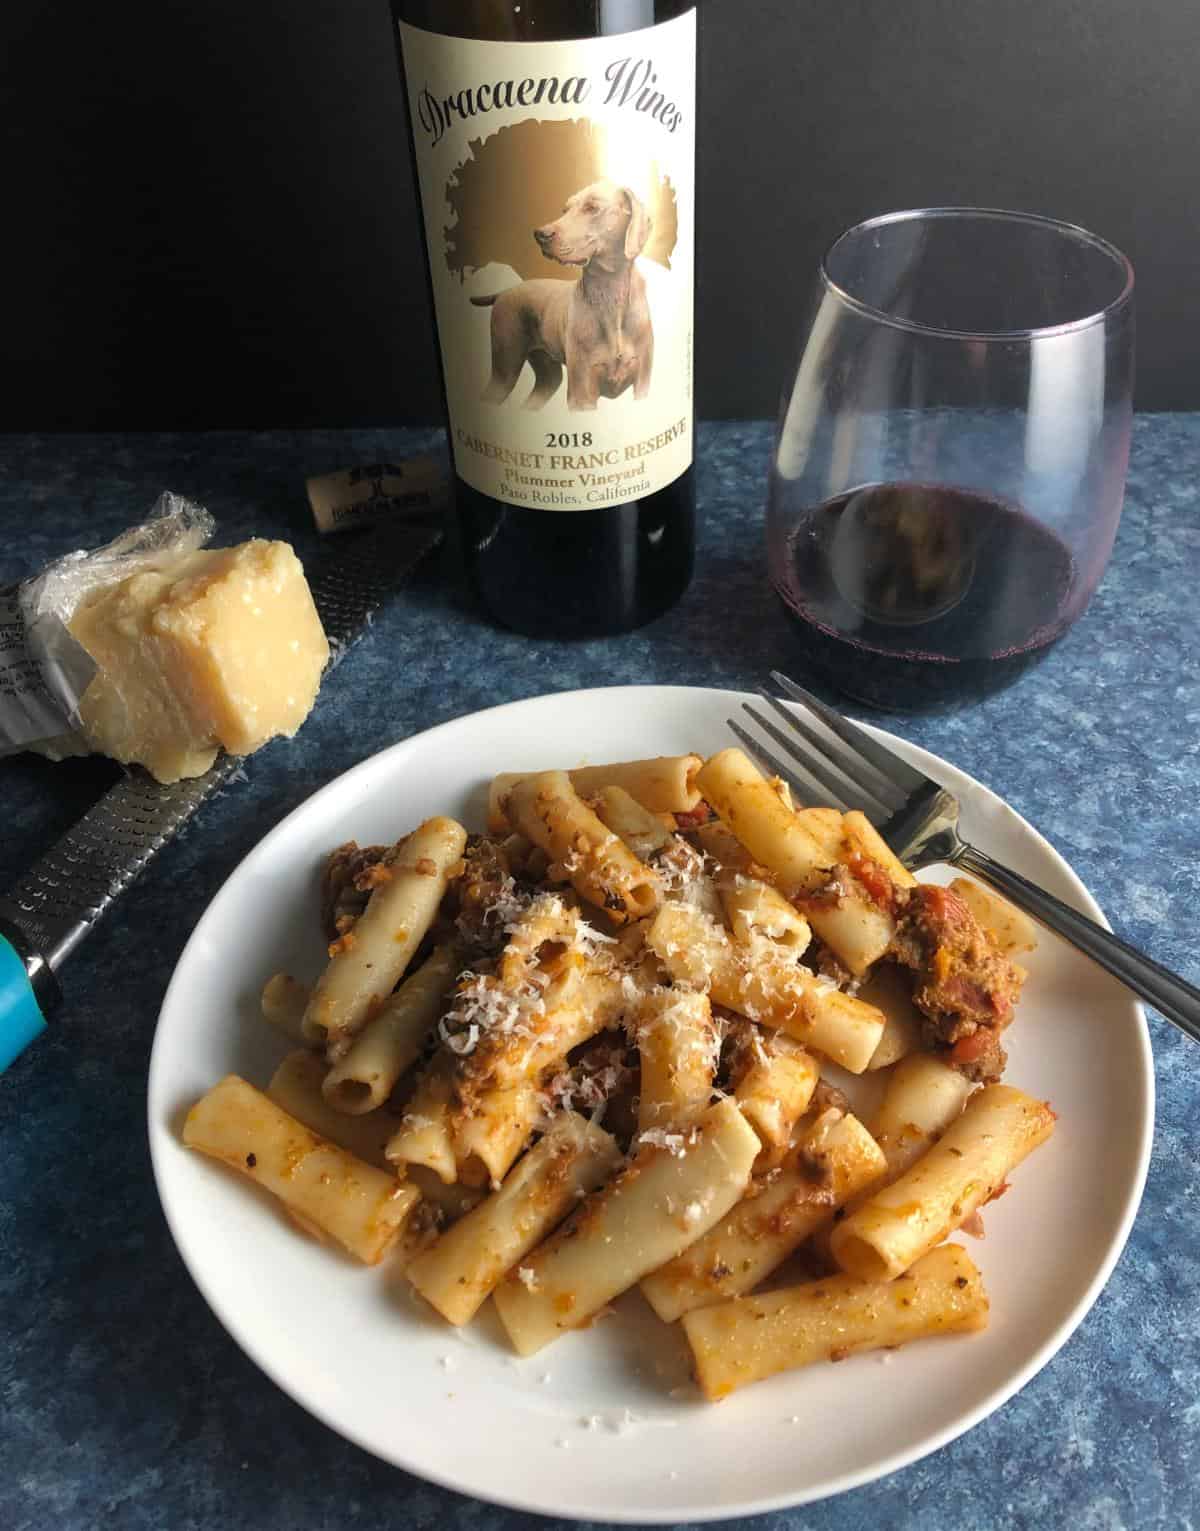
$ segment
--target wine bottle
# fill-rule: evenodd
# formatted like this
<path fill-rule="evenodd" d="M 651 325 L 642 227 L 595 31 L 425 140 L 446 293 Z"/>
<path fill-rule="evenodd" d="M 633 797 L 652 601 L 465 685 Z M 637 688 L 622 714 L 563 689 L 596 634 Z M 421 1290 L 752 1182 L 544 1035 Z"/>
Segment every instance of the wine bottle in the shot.
<path fill-rule="evenodd" d="M 459 521 L 468 573 L 483 605 L 503 625 L 534 636 L 594 636 L 637 628 L 674 604 L 691 579 L 694 533 L 692 354 L 694 234 L 696 0 L 392 0 L 438 340 Z"/>

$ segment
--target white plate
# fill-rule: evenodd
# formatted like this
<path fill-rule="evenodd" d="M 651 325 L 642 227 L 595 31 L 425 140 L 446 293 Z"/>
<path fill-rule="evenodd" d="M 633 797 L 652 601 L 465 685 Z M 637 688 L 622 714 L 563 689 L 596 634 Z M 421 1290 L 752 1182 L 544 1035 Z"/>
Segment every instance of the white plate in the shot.
<path fill-rule="evenodd" d="M 230 1070 L 264 1086 L 284 1049 L 256 1016 L 262 981 L 280 968 L 311 978 L 321 963 L 316 891 L 321 853 L 344 840 L 389 841 L 431 813 L 453 813 L 481 827 L 487 777 L 495 771 L 719 749 L 729 742 L 724 721 L 743 698 L 737 693 L 678 687 L 630 687 L 542 696 L 458 720 L 385 750 L 318 792 L 263 840 L 218 893 L 189 940 L 164 1001 L 149 1071 L 149 1134 L 158 1189 L 176 1243 L 201 1292 L 237 1342 L 286 1392 L 337 1431 L 390 1463 L 462 1492 L 524 1510 L 589 1519 L 673 1523 L 751 1514 L 811 1501 L 874 1479 L 942 1446 L 999 1407 L 1052 1357 L 1091 1307 L 1123 1246 L 1142 1192 L 1153 1124 L 1152 1069 L 1146 1026 L 1134 1001 L 1096 968 L 1048 935 L 1029 962 L 1031 973 L 1010 1037 L 1008 1080 L 1052 1102 L 1060 1117 L 1054 1139 L 1015 1173 L 1012 1192 L 987 1210 L 987 1241 L 972 1247 L 992 1299 L 991 1327 L 981 1336 L 935 1340 L 774 1378 L 713 1407 L 678 1389 L 687 1372 L 681 1339 L 632 1294 L 613 1318 L 519 1363 L 509 1354 L 490 1311 L 463 1333 L 441 1324 L 387 1265 L 368 1271 L 295 1233 L 264 1196 L 179 1143 L 184 1109 Z M 1076 906 L 1099 917 L 1097 906 L 1063 860 L 1011 809 L 972 779 L 921 751 L 889 740 L 961 795 L 967 829 L 980 844 Z"/>

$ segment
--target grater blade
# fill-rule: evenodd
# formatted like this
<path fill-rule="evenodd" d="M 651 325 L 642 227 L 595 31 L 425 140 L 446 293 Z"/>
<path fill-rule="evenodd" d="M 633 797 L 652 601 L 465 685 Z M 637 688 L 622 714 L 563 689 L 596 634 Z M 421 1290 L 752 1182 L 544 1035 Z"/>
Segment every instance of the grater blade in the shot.
<path fill-rule="evenodd" d="M 240 758 L 222 755 L 203 776 L 170 784 L 159 783 L 139 767 L 132 768 L 0 898 L 0 923 L 15 927 L 27 945 L 52 971 L 57 969 L 164 846 L 213 792 L 231 781 L 244 764 Z M 309 585 L 332 651 L 323 682 L 369 625 L 372 615 L 444 537 L 440 518 L 415 518 L 341 539 L 337 548 L 326 548 L 308 573 Z"/>

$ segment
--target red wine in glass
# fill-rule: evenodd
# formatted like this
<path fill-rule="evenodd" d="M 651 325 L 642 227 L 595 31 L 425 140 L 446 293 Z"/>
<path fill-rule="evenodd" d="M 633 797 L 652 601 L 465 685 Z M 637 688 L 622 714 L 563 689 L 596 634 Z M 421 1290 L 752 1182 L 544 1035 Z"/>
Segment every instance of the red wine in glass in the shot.
<path fill-rule="evenodd" d="M 794 373 L 785 384 L 772 462 L 766 523 L 771 581 L 804 634 L 796 662 L 831 687 L 881 709 L 916 711 L 970 703 L 1003 688 L 1036 663 L 1084 611 L 1111 553 L 1120 513 L 1131 432 L 1134 319 L 1132 267 L 1118 249 L 1082 228 L 1036 215 L 995 209 L 951 207 L 890 212 L 849 229 L 823 258 Z"/>
<path fill-rule="evenodd" d="M 1045 655 L 1078 614 L 1076 564 L 1066 545 L 1049 529 L 1003 499 L 956 486 L 894 482 L 863 486 L 794 515 L 782 554 L 772 559 L 775 588 L 804 634 L 804 655 L 810 670 L 830 685 L 879 709 L 925 709 L 973 702 L 1008 685 Z"/>

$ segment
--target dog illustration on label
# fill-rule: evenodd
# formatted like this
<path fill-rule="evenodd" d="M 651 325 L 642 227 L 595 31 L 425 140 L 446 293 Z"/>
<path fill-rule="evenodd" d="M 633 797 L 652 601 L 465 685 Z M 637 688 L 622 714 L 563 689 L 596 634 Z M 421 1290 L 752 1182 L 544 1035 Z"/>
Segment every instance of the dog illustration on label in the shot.
<path fill-rule="evenodd" d="M 532 232 L 544 256 L 560 263 L 584 268 L 578 281 L 532 278 L 496 294 L 470 298 L 472 304 L 491 307 L 491 377 L 482 397 L 486 403 L 501 404 L 509 398 L 527 361 L 534 372 L 534 386 L 523 407 L 536 412 L 559 390 L 566 370 L 568 411 L 596 410 L 599 397 L 614 399 L 632 387 L 635 400 L 648 396 L 653 355 L 653 333 L 645 282 L 635 263 L 650 236 L 652 220 L 632 190 L 601 179 L 572 194 L 558 219 Z"/>

